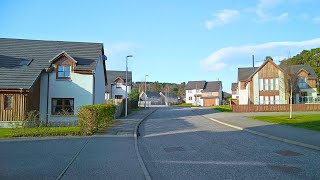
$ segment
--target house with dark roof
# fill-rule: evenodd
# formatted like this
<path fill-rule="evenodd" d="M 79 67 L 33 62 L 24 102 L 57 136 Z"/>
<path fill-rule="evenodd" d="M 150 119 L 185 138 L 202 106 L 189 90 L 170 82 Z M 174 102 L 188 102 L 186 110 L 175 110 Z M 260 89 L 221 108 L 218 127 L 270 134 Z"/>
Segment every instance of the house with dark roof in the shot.
<path fill-rule="evenodd" d="M 186 103 L 188 103 L 200 106 L 206 106 L 221 105 L 222 101 L 222 82 L 220 81 L 189 81 L 186 86 Z"/>
<path fill-rule="evenodd" d="M 300 99 L 303 97 L 310 97 L 314 100 L 317 96 L 317 90 L 316 86 L 317 82 L 317 77 L 310 65 L 292 65 L 284 67 L 280 67 L 274 63 L 272 59 L 268 59 L 259 67 L 238 68 L 238 83 L 237 87 L 239 97 L 237 102 L 241 105 L 246 104 L 287 104 L 289 101 L 289 96 L 286 85 L 287 84 L 289 75 L 295 75 L 298 79 L 297 88 L 295 88 L 294 95 L 293 103 L 303 103 Z M 236 85 L 232 86 L 236 88 Z"/>
<path fill-rule="evenodd" d="M 102 43 L 73 42 L 57 41 L 31 40 L 18 39 L 0 38 L 0 122 L 1 126 L 8 126 L 24 120 L 24 117 L 27 112 L 35 110 L 39 112 L 40 120 L 48 124 L 52 122 L 70 122 L 77 121 L 77 111 L 80 106 L 85 105 L 103 103 L 105 98 L 106 71 L 105 64 L 106 57 L 104 51 Z"/>
<path fill-rule="evenodd" d="M 232 83 L 231 88 L 232 95 L 232 99 L 238 99 L 239 98 L 238 83 Z"/>
<path fill-rule="evenodd" d="M 132 87 L 132 72 L 130 71 L 129 70 L 127 74 L 128 78 L 126 79 L 126 71 L 119 71 L 107 70 L 107 75 L 108 73 L 107 80 L 108 84 L 106 86 L 106 99 L 125 99 L 126 97 L 126 82 L 127 80 L 127 91 L 128 95 L 131 91 Z"/>

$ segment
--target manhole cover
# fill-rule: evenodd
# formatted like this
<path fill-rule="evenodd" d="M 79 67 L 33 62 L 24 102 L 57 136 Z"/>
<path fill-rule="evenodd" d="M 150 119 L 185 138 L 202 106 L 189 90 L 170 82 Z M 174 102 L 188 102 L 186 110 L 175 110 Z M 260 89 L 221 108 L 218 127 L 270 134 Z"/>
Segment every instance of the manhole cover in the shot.
<path fill-rule="evenodd" d="M 275 151 L 275 153 L 276 153 L 283 156 L 299 156 L 303 154 L 301 154 L 293 151 L 287 150 L 278 150 L 280 151 Z"/>
<path fill-rule="evenodd" d="M 302 171 L 300 168 L 292 166 L 284 165 L 271 165 L 270 168 L 274 170 L 286 173 L 298 173 Z"/>
<path fill-rule="evenodd" d="M 183 151 L 185 150 L 181 147 L 168 147 L 163 149 L 167 152 L 172 152 Z"/>

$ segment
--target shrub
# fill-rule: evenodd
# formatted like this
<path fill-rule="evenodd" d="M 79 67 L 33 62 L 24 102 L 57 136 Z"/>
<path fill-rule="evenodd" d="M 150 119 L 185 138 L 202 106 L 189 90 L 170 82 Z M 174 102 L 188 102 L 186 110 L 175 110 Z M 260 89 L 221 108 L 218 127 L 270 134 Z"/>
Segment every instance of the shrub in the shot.
<path fill-rule="evenodd" d="M 107 126 L 113 119 L 116 109 L 115 105 L 111 104 L 99 104 L 95 105 L 89 105 L 80 107 L 78 113 L 79 122 L 80 130 L 81 134 L 86 135 L 90 135 L 94 133 L 98 128 Z"/>

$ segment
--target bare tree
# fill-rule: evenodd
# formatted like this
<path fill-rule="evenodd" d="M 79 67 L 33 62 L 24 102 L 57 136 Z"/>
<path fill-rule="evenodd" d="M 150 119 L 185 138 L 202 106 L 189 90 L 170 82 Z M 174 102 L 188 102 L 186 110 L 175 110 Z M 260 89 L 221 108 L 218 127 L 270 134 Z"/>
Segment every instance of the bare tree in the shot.
<path fill-rule="evenodd" d="M 294 71 L 293 66 L 287 65 L 283 65 L 282 68 L 285 72 L 286 74 L 284 75 L 285 81 L 285 86 L 286 96 L 290 97 L 289 98 L 290 110 L 290 120 L 292 117 L 292 111 L 293 97 L 295 93 L 299 92 L 298 79 L 299 78 L 297 72 Z"/>

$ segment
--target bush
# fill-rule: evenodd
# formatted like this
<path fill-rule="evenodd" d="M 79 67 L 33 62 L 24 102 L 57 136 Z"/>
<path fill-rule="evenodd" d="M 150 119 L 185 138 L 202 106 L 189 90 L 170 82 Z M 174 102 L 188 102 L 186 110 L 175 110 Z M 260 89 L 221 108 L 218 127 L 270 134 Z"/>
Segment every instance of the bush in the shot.
<path fill-rule="evenodd" d="M 86 135 L 90 135 L 94 133 L 98 128 L 105 127 L 112 121 L 116 110 L 116 106 L 112 104 L 99 104 L 95 105 L 89 105 L 80 107 L 78 113 L 79 122 L 80 130 L 81 134 Z"/>

